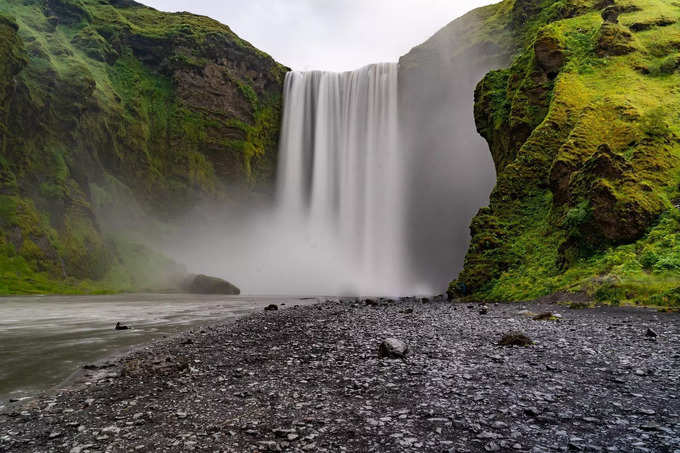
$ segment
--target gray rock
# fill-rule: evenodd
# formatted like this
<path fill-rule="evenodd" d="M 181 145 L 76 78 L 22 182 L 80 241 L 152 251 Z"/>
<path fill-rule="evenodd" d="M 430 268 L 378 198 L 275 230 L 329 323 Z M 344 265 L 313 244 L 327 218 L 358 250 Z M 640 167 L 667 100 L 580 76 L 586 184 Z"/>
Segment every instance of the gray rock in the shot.
<path fill-rule="evenodd" d="M 397 359 L 405 357 L 408 352 L 408 346 L 403 342 L 397 339 L 393 338 L 388 338 L 381 343 L 379 347 L 379 357 L 384 358 Z"/>
<path fill-rule="evenodd" d="M 528 407 L 530 408 L 526 408 L 524 412 L 528 415 L 534 417 L 538 416 L 540 413 L 540 411 L 535 407 Z"/>

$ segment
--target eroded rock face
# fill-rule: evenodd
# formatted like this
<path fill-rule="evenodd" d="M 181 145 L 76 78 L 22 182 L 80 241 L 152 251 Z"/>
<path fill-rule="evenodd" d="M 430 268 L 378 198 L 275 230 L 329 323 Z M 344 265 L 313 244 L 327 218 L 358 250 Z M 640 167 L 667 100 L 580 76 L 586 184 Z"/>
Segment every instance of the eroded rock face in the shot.
<path fill-rule="evenodd" d="M 549 76 L 553 77 L 560 71 L 566 60 L 562 46 L 560 42 L 556 37 L 544 34 L 537 39 L 534 45 L 534 52 L 539 65 L 544 69 Z"/>
<path fill-rule="evenodd" d="M 635 47 L 633 43 L 633 34 L 621 26 L 615 23 L 604 23 L 601 28 L 598 43 L 598 54 L 601 56 L 617 56 L 626 55 L 635 51 Z"/>

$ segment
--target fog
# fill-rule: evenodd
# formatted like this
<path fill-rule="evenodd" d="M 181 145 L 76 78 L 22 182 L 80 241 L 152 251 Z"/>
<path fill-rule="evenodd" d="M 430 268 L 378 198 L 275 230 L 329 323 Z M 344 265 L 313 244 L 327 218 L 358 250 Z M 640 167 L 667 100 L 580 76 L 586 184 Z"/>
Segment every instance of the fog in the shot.
<path fill-rule="evenodd" d="M 388 296 L 441 294 L 461 270 L 470 239 L 469 224 L 476 212 L 487 203 L 496 178 L 487 144 L 476 131 L 473 114 L 473 89 L 486 72 L 507 63 L 508 55 L 487 45 L 466 48 L 466 31 L 457 22 L 402 58 L 399 64 L 375 66 L 341 74 L 322 72 L 289 74 L 287 78 L 278 176 L 279 186 L 271 198 L 248 195 L 227 204 L 206 203 L 197 207 L 163 234 L 145 234 L 144 241 L 186 266 L 189 271 L 225 278 L 250 295 L 315 295 Z M 302 81 L 297 89 L 291 89 L 290 80 Z M 381 67 L 390 68 L 388 73 L 374 70 Z"/>
<path fill-rule="evenodd" d="M 487 143 L 476 131 L 474 116 L 474 91 L 477 84 L 489 70 L 505 66 L 509 57 L 505 51 L 488 46 L 466 47 L 466 28 L 454 26 L 437 33 L 423 48 L 417 48 L 402 59 L 400 77 L 400 110 L 402 130 L 402 145 L 408 149 L 409 167 L 408 229 L 411 266 L 415 280 L 433 288 L 444 288 L 461 272 L 470 240 L 469 224 L 480 208 L 488 205 L 489 196 L 495 184 L 495 169 Z"/>

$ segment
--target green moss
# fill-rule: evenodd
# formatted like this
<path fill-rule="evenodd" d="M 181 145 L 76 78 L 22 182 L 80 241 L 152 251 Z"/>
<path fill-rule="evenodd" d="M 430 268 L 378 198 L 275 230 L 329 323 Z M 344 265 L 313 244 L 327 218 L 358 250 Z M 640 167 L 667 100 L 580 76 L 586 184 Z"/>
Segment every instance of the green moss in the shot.
<path fill-rule="evenodd" d="M 10 0 L 0 3 L 0 191 L 8 196 L 0 199 L 0 212 L 5 212 L 0 231 L 8 274 L 4 293 L 39 291 L 76 292 L 135 287 L 120 261 L 127 255 L 102 234 L 94 214 L 92 187 L 108 191 L 107 179 L 111 177 L 126 187 L 145 212 L 169 221 L 201 201 L 226 199 L 234 187 L 270 189 L 275 165 L 280 114 L 280 91 L 286 69 L 238 37 L 228 27 L 208 18 L 185 13 L 168 14 L 128 1 L 71 0 L 37 1 Z M 96 193 L 99 200 L 115 205 L 115 194 Z M 208 99 L 204 96 L 215 88 L 224 91 Z M 260 71 L 253 82 L 252 71 Z"/>
<path fill-rule="evenodd" d="M 680 151 L 677 139 L 680 125 L 680 98 L 673 96 L 680 78 L 676 71 L 676 46 L 680 33 L 676 24 L 679 11 L 665 0 L 632 1 L 638 9 L 629 8 L 619 18 L 620 25 L 603 24 L 597 2 L 516 2 L 513 7 L 516 19 L 513 28 L 523 50 L 509 68 L 488 74 L 477 88 L 475 110 L 478 128 L 489 143 L 499 176 L 489 209 L 482 210 L 471 226 L 473 239 L 463 272 L 452 285 L 450 292 L 494 300 L 526 300 L 559 291 L 586 292 L 600 302 L 672 305 L 680 281 L 677 210 L 670 201 L 677 199 Z M 643 20 L 653 24 L 651 28 L 634 26 Z"/>
<path fill-rule="evenodd" d="M 75 35 L 71 42 L 89 57 L 95 60 L 106 62 L 112 62 L 116 60 L 119 55 L 117 51 L 113 48 L 109 42 L 98 33 L 94 27 L 86 26 Z"/>

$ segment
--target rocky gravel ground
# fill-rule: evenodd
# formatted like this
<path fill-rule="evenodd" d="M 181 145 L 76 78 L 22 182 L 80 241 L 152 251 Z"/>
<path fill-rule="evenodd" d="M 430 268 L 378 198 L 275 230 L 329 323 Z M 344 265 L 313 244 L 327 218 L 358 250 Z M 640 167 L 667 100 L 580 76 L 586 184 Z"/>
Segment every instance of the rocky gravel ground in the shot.
<path fill-rule="evenodd" d="M 266 312 L 152 344 L 111 363 L 89 367 L 72 387 L 6 410 L 0 417 L 0 452 L 42 451 L 215 451 L 238 452 L 282 451 L 339 452 L 437 452 L 532 451 L 680 452 L 680 315 L 644 309 L 620 308 L 570 309 L 549 304 L 495 305 L 487 306 L 409 300 L 394 302 L 349 300 Z M 529 346 L 499 347 L 503 334 L 520 330 L 534 342 Z M 538 321 L 528 312 L 561 314 Z"/>

